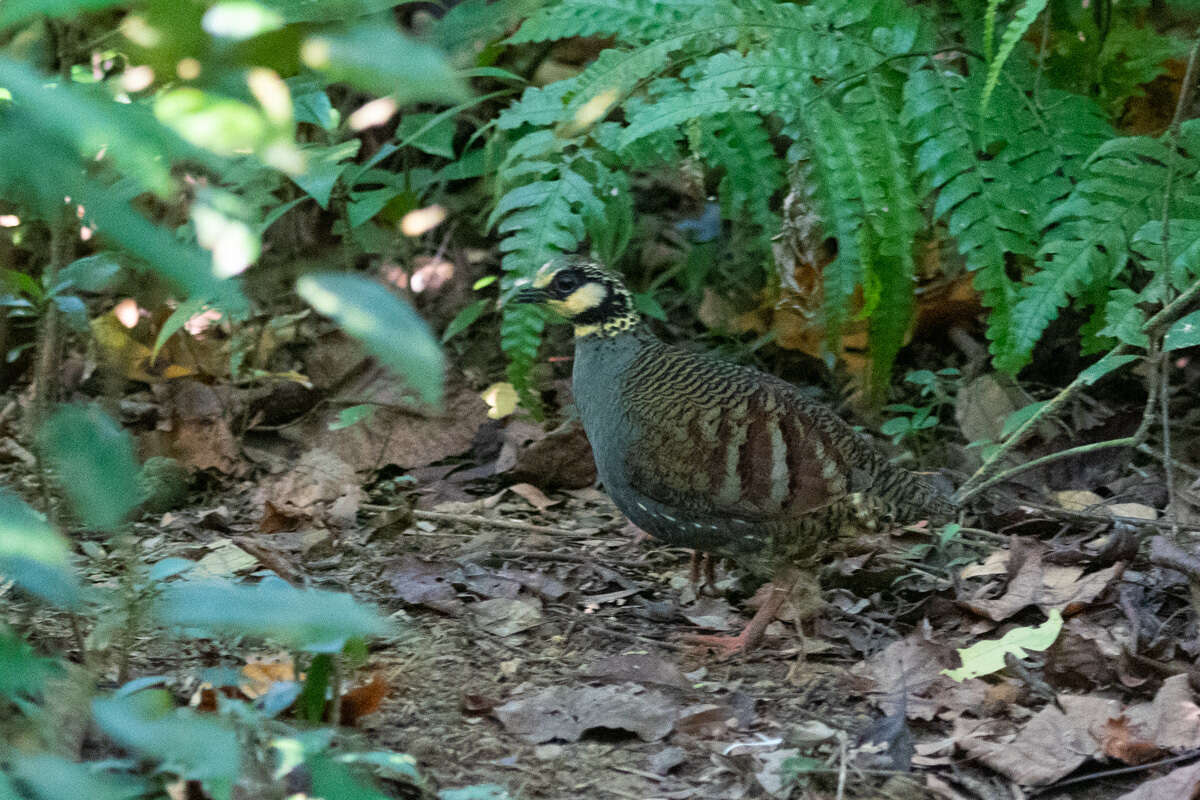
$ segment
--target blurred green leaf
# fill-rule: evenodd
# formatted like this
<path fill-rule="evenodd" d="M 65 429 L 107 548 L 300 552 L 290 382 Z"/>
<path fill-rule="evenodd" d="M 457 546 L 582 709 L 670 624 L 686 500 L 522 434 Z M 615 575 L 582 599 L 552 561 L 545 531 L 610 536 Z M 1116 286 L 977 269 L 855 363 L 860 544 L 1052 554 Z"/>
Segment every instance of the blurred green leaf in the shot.
<path fill-rule="evenodd" d="M 364 764 L 373 767 L 377 773 L 386 778 L 395 779 L 402 779 L 417 783 L 423 783 L 423 778 L 417 768 L 416 759 L 411 755 L 386 751 L 372 751 L 368 752 L 344 753 L 336 757 L 338 762 L 349 764 Z"/>
<path fill-rule="evenodd" d="M 140 500 L 137 482 L 138 465 L 134 456 L 132 438 L 96 406 L 85 407 L 68 405 L 62 407 L 43 423 L 38 433 L 39 443 L 76 515 L 89 527 L 111 531 L 119 527 Z"/>
<path fill-rule="evenodd" d="M 1005 655 L 1010 653 L 1019 658 L 1024 658 L 1028 651 L 1044 651 L 1055 642 L 1063 626 L 1063 619 L 1060 609 L 1052 608 L 1048 613 L 1048 619 L 1040 625 L 1009 629 L 1000 639 L 980 641 L 968 647 L 957 649 L 963 666 L 956 669 L 944 669 L 940 672 L 958 682 L 971 678 L 990 674 L 1005 668 Z"/>
<path fill-rule="evenodd" d="M 77 607 L 80 601 L 79 590 L 71 563 L 70 549 L 66 540 L 36 512 L 8 490 L 0 488 L 0 575 L 14 582 L 24 590 L 50 603 L 63 607 Z"/>
<path fill-rule="evenodd" d="M 202 28 L 211 35 L 240 41 L 280 29 L 284 24 L 283 15 L 265 4 L 246 0 L 229 0 L 224 2 L 218 2 L 209 7 L 202 18 Z"/>
<path fill-rule="evenodd" d="M 455 157 L 453 142 L 456 126 L 454 118 L 446 117 L 438 120 L 433 113 L 411 113 L 403 116 L 396 130 L 395 137 L 403 143 L 421 150 L 429 154 L 450 159 Z"/>
<path fill-rule="evenodd" d="M 294 99 L 294 116 L 297 123 L 303 122 L 316 125 L 330 133 L 337 127 L 339 120 L 339 114 L 334 110 L 327 94 L 323 89 L 317 89 L 300 93 L 293 89 Z"/>
<path fill-rule="evenodd" d="M 193 87 L 181 87 L 162 93 L 156 100 L 154 110 L 155 117 L 193 144 L 223 155 L 232 155 L 240 152 L 257 150 L 275 135 L 271 125 L 257 108 L 249 104 L 203 91 Z"/>
<path fill-rule="evenodd" d="M 1001 439 L 1007 438 L 1036 414 L 1046 405 L 1048 401 L 1038 401 L 1027 405 L 1010 413 L 1003 423 L 1000 435 Z"/>
<path fill-rule="evenodd" d="M 511 796 L 504 787 L 493 784 L 480 784 L 467 787 L 443 790 L 438 793 L 438 800 L 511 800 Z"/>
<path fill-rule="evenodd" d="M 345 408 L 340 411 L 336 420 L 328 425 L 329 430 L 338 430 L 350 427 L 365 420 L 369 420 L 374 414 L 377 408 L 376 404 L 359 404 Z"/>
<path fill-rule="evenodd" d="M 457 76 L 441 52 L 432 46 L 409 38 L 391 27 L 359 25 L 344 31 L 315 34 L 303 43 L 301 55 L 308 66 L 326 75 L 330 80 L 344 82 L 379 95 L 391 95 L 400 106 L 418 102 L 459 102 L 471 97 L 466 83 Z"/>
<path fill-rule="evenodd" d="M 185 779 L 212 782 L 217 786 L 230 786 L 239 774 L 241 758 L 236 732 L 211 715 L 201 715 L 188 708 L 175 708 L 171 695 L 166 690 L 148 690 L 126 696 L 95 699 L 92 704 L 93 718 L 104 733 L 123 746 L 160 762 L 159 769 L 178 774 Z"/>
<path fill-rule="evenodd" d="M 310 146 L 302 149 L 307 157 L 307 168 L 305 172 L 291 176 L 292 180 L 318 203 L 322 209 L 327 209 L 332 191 L 341 173 L 351 164 L 350 160 L 357 154 L 361 143 L 359 139 L 352 139 L 334 146 Z"/>
<path fill-rule="evenodd" d="M 17 755 L 12 764 L 12 774 L 27 785 L 39 800 L 65 800 L 69 798 L 86 798 L 90 800 L 127 800 L 145 795 L 152 789 L 149 783 L 129 775 L 111 775 L 98 772 L 85 764 L 74 763 L 63 758 L 47 754 Z"/>
<path fill-rule="evenodd" d="M 357 602 L 347 594 L 311 589 L 298 589 L 278 580 L 266 580 L 255 586 L 238 585 L 226 581 L 180 582 L 165 587 L 156 602 L 156 614 L 167 624 L 200 631 L 204 636 L 221 633 L 269 638 L 286 645 L 307 651 L 332 653 L 340 651 L 349 637 L 385 635 L 393 631 L 391 624 L 373 609 Z"/>
<path fill-rule="evenodd" d="M 6 628 L 0 626 L 0 695 L 10 699 L 35 699 L 40 696 L 46 679 L 60 673 L 61 669 L 57 662 L 37 655 L 32 648 L 25 640 Z"/>
<path fill-rule="evenodd" d="M 85 11 L 92 11 L 124 4 L 122 0 L 5 0 L 0 6 L 0 29 L 41 16 L 58 17 L 73 15 Z"/>
<path fill-rule="evenodd" d="M 311 797 L 336 798 L 340 800 L 388 800 L 387 796 L 361 782 L 349 770 L 326 755 L 318 753 L 309 757 L 304 761 L 311 779 Z"/>
<path fill-rule="evenodd" d="M 484 298 L 476 301 L 465 307 L 455 316 L 447 326 L 442 336 L 442 342 L 444 343 L 466 330 L 476 321 L 490 303 L 488 299 Z"/>
<path fill-rule="evenodd" d="M 389 9 L 399 4 L 398 0 L 261 0 L 263 5 L 278 12 L 289 22 L 312 22 L 341 21 Z"/>
<path fill-rule="evenodd" d="M 118 281 L 122 267 L 112 252 L 101 252 L 74 261 L 59 271 L 58 276 L 61 285 L 65 284 L 82 291 L 91 292 L 102 292 L 113 288 Z"/>
<path fill-rule="evenodd" d="M 405 302 L 392 294 L 380 284 L 356 275 L 326 272 L 302 276 L 296 283 L 298 293 L 319 312 L 335 320 L 345 331 L 361 341 L 371 353 L 406 379 L 430 403 L 440 405 L 444 378 L 443 354 L 425 321 Z"/>
<path fill-rule="evenodd" d="M 313 658 L 307 670 L 303 687 L 298 699 L 298 711 L 302 719 L 312 723 L 319 723 L 323 718 L 326 705 L 330 679 L 333 673 L 333 657 L 328 653 L 320 653 Z"/>
<path fill-rule="evenodd" d="M 1079 378 L 1085 385 L 1091 385 L 1104 376 L 1133 361 L 1139 360 L 1142 356 L 1129 354 L 1125 355 L 1116 355 L 1109 353 L 1080 373 Z"/>

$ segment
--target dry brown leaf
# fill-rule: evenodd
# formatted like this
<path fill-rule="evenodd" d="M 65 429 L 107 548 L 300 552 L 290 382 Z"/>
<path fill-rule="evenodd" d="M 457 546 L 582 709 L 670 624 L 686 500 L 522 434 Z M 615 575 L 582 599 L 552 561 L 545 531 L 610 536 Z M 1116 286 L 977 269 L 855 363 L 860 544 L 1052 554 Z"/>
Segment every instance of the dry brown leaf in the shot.
<path fill-rule="evenodd" d="M 1119 563 L 1085 576 L 1081 567 L 1044 564 L 1045 547 L 1039 543 L 1017 538 L 1011 551 L 1009 566 L 1011 577 L 1005 593 L 997 598 L 972 597 L 961 601 L 964 606 L 997 622 L 1005 620 L 1028 606 L 1036 605 L 1045 613 L 1056 608 L 1069 615 L 1077 612 L 1091 603 L 1123 572 L 1124 565 Z"/>
<path fill-rule="evenodd" d="M 1103 498 L 1093 492 L 1084 490 L 1065 490 L 1054 493 L 1053 497 L 1060 507 L 1068 511 L 1086 511 L 1103 505 Z"/>
<path fill-rule="evenodd" d="M 1019 784 L 1037 786 L 1049 784 L 1071 773 L 1096 752 L 1095 743 L 1088 731 L 1051 704 L 1042 709 L 1014 737 L 1009 732 L 1010 726 L 995 720 L 983 724 L 969 723 L 961 717 L 955 721 L 955 741 L 965 752 Z"/>
<path fill-rule="evenodd" d="M 1141 738 L 1139 733 L 1131 726 L 1128 718 L 1123 715 L 1106 721 L 1099 732 L 1102 752 L 1106 755 L 1131 765 L 1145 763 L 1158 757 L 1161 751 L 1156 745 Z"/>
<path fill-rule="evenodd" d="M 359 719 L 378 710 L 390 689 L 388 684 L 379 671 L 375 671 L 368 682 L 354 687 L 342 694 L 340 702 L 340 719 L 342 724 L 352 726 L 356 725 Z"/>
<path fill-rule="evenodd" d="M 560 503 L 560 500 L 554 500 L 545 495 L 539 488 L 527 483 L 517 483 L 507 488 L 527 501 L 539 511 L 544 511 Z"/>
<path fill-rule="evenodd" d="M 528 630 L 541 624 L 543 619 L 541 603 L 537 598 L 520 599 L 499 597 L 471 604 L 469 609 L 477 625 L 491 634 L 499 636 L 508 636 Z"/>
<path fill-rule="evenodd" d="M 540 744 L 556 739 L 571 742 L 577 741 L 588 729 L 603 728 L 630 731 L 644 741 L 654 741 L 664 738 L 673 729 L 679 710 L 674 700 L 662 692 L 647 689 L 637 684 L 626 683 L 612 686 L 575 688 L 563 686 L 550 687 L 533 695 L 512 700 L 494 709 L 494 714 L 507 731 L 531 743 Z"/>

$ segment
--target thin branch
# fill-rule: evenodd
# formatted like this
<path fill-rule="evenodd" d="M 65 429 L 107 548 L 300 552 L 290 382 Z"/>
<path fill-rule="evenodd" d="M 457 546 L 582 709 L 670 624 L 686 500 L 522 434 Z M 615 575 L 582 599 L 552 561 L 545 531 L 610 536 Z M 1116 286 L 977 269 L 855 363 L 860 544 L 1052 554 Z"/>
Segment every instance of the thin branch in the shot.
<path fill-rule="evenodd" d="M 1136 447 L 1140 442 L 1136 436 L 1127 437 L 1082 445 L 1070 448 L 1043 456 L 1007 469 L 980 483 L 962 496 L 960 502 L 964 501 L 995 485 L 1011 479 L 1021 474 L 1049 463 L 1071 457 L 1101 450 L 1122 447 Z"/>

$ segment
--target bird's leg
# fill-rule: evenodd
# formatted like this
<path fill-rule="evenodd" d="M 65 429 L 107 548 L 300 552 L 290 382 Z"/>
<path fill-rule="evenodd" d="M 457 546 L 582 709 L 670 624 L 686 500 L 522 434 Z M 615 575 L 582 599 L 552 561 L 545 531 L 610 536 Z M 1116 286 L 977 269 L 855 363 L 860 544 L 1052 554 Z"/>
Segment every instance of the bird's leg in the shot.
<path fill-rule="evenodd" d="M 785 601 L 792 593 L 800 578 L 800 572 L 788 569 L 769 583 L 760 590 L 765 596 L 751 620 L 741 632 L 735 636 L 689 634 L 683 637 L 685 641 L 714 649 L 724 658 L 751 651 L 761 643 L 766 628 L 774 619 Z"/>
<path fill-rule="evenodd" d="M 703 551 L 692 550 L 689 564 L 690 574 L 690 584 L 695 590 L 697 596 L 704 594 L 706 588 L 710 594 L 715 594 L 715 587 L 716 581 L 714 561 L 710 553 Z M 703 583 L 701 583 L 701 573 L 703 569 Z"/>

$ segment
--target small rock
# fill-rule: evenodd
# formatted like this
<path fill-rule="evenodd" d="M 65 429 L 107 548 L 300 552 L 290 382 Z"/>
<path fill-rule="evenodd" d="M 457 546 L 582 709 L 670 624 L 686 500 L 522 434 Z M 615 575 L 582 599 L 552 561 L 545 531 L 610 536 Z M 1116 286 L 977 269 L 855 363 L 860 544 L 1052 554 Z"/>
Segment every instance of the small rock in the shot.
<path fill-rule="evenodd" d="M 650 770 L 656 774 L 661 775 L 665 775 L 685 760 L 686 754 L 683 748 L 675 746 L 666 748 L 651 756 L 649 760 Z"/>
<path fill-rule="evenodd" d="M 557 760 L 563 756 L 564 752 L 564 748 L 560 745 L 549 744 L 537 746 L 534 750 L 534 757 L 540 761 L 550 761 Z"/>

